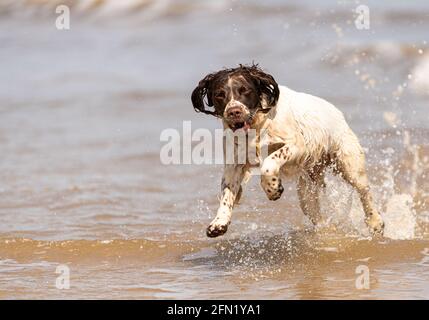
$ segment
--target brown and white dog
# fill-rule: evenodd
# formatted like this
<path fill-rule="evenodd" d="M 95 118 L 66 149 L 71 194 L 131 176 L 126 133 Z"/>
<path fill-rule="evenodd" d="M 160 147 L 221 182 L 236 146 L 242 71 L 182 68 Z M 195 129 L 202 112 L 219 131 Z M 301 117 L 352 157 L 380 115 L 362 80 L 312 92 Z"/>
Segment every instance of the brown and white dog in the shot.
<path fill-rule="evenodd" d="M 227 69 L 207 75 L 192 92 L 192 102 L 195 110 L 221 118 L 225 129 L 242 130 L 254 129 L 258 132 L 266 131 L 265 142 L 268 146 L 269 154 L 261 163 L 261 185 L 269 200 L 278 200 L 283 192 L 281 177 L 297 176 L 297 189 L 301 209 L 315 225 L 320 219 L 319 194 L 324 185 L 324 174 L 327 167 L 332 167 L 334 172 L 340 174 L 359 194 L 365 214 L 365 220 L 371 232 L 381 234 L 384 228 L 384 223 L 373 202 L 365 169 L 365 156 L 357 138 L 345 121 L 342 113 L 327 101 L 311 95 L 294 91 L 284 86 L 279 86 L 271 75 L 264 72 L 256 65 L 248 66 L 241 65 L 236 68 Z M 222 193 L 217 215 L 207 228 L 207 236 L 216 237 L 225 233 L 231 221 L 232 209 L 241 196 L 242 189 L 241 184 L 249 173 L 250 163 L 241 163 L 225 164 L 221 188 Z M 261 144 L 260 137 L 256 134 L 255 144 Z"/>

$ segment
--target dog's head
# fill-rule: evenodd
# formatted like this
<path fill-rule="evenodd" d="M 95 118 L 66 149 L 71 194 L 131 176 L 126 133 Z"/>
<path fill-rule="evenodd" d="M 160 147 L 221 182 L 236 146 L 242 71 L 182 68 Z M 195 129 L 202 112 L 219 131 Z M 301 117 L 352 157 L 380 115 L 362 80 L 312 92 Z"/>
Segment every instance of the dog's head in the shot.
<path fill-rule="evenodd" d="M 272 76 L 264 72 L 256 65 L 248 66 L 241 65 L 237 68 L 225 69 L 208 75 L 203 79 L 199 83 L 192 93 L 192 100 L 193 106 L 196 111 L 216 116 L 223 119 L 226 124 L 233 130 L 243 128 L 247 129 L 251 127 L 254 117 L 257 112 L 267 112 L 276 105 L 279 97 L 279 90 L 278 85 Z"/>

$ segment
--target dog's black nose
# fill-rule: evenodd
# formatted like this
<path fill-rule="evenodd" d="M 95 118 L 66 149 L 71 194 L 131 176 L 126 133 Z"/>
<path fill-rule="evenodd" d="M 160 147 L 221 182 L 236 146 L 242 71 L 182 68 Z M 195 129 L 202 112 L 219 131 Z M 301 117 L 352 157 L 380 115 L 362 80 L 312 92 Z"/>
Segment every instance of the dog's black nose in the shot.
<path fill-rule="evenodd" d="M 227 117 L 230 118 L 239 118 L 243 115 L 243 111 L 242 108 L 238 107 L 231 107 L 227 112 Z"/>

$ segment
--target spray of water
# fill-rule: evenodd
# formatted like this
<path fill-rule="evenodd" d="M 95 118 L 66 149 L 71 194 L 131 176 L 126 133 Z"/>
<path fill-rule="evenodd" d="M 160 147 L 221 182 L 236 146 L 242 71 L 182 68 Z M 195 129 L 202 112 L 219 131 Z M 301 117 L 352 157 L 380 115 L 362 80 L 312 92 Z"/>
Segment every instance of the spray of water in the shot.
<path fill-rule="evenodd" d="M 402 145 L 404 154 L 403 156 L 411 159 L 408 170 L 407 185 L 403 190 L 399 191 L 395 183 L 395 178 L 399 172 L 398 167 L 393 158 L 395 150 L 389 147 L 383 151 L 384 157 L 380 160 L 379 164 L 384 170 L 381 183 L 372 186 L 372 190 L 378 207 L 385 223 L 385 229 L 384 236 L 391 239 L 415 239 L 417 236 L 417 216 L 416 214 L 414 200 L 419 191 L 418 182 L 418 178 L 423 174 L 425 167 L 419 156 L 418 145 L 412 144 L 409 131 L 405 130 L 400 131 L 399 136 L 403 136 Z M 339 228 L 348 235 L 365 237 L 369 236 L 368 229 L 364 222 L 364 213 L 357 194 L 352 188 L 338 178 L 333 176 L 327 176 L 326 189 L 322 198 L 322 207 L 324 218 L 324 226 L 330 225 L 334 225 Z M 385 119 L 392 127 L 397 128 L 399 121 L 397 115 L 390 112 L 385 114 Z"/>

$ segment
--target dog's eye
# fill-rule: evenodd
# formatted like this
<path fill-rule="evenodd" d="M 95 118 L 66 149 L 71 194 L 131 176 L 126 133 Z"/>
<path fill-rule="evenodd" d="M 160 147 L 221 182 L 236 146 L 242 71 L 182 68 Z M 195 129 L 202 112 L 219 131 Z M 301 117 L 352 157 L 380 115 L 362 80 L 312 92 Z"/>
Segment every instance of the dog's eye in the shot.
<path fill-rule="evenodd" d="M 241 86 L 238 91 L 240 95 L 244 95 L 250 93 L 251 90 L 243 86 Z"/>

